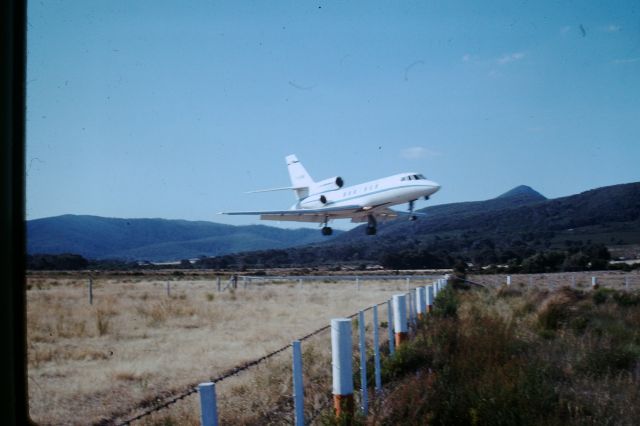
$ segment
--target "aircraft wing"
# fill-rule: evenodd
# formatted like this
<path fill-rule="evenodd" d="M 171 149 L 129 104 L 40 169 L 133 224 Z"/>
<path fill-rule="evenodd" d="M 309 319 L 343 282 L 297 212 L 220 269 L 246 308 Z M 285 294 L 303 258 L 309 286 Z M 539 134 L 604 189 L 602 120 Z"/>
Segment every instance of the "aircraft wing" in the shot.
<path fill-rule="evenodd" d="M 398 211 L 388 208 L 378 208 L 369 213 L 374 215 L 378 221 L 383 221 L 392 220 L 397 218 L 400 216 L 426 216 L 426 214 L 418 212 L 411 213 L 402 211 Z M 352 217 L 351 222 L 356 223 L 361 223 L 369 221 L 366 214 L 361 214 L 356 216 Z"/>
<path fill-rule="evenodd" d="M 263 211 L 222 212 L 219 214 L 234 215 L 259 215 L 262 220 L 288 221 L 309 222 L 314 222 L 323 223 L 326 219 L 349 218 L 354 216 L 363 212 L 363 208 L 358 205 L 348 205 L 350 206 L 329 207 L 318 209 L 303 209 L 285 210 Z"/>

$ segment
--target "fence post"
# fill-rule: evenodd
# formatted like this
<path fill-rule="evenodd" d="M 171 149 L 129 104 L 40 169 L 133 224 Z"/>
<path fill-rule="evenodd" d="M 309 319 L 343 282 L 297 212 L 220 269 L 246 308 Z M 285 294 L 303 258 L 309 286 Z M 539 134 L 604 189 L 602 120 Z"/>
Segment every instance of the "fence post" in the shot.
<path fill-rule="evenodd" d="M 170 297 L 171 296 L 170 291 L 170 282 L 168 281 L 166 281 L 166 289 L 167 297 Z"/>
<path fill-rule="evenodd" d="M 426 287 L 425 285 L 426 293 L 426 309 L 427 313 L 431 313 L 433 309 L 433 303 L 434 297 L 433 286 L 429 285 L 427 285 Z"/>
<path fill-rule="evenodd" d="M 405 282 L 406 280 L 406 289 L 407 293 L 409 291 L 410 279 L 409 277 L 406 277 Z"/>
<path fill-rule="evenodd" d="M 625 289 L 628 290 L 629 290 L 628 276 L 625 276 Z"/>
<path fill-rule="evenodd" d="M 437 297 L 438 291 L 437 283 L 433 283 L 435 284 L 432 284 L 433 290 L 433 292 L 434 302 L 436 297 Z"/>
<path fill-rule="evenodd" d="M 91 275 L 88 279 L 88 284 L 89 298 L 89 302 L 91 306 L 93 302 L 93 281 Z"/>
<path fill-rule="evenodd" d="M 361 409 L 363 414 L 366 415 L 368 411 L 368 399 L 367 376 L 366 341 L 365 343 L 366 332 L 364 311 L 360 310 L 358 318 L 359 332 L 359 348 L 360 362 L 361 384 Z"/>
<path fill-rule="evenodd" d="M 506 284 L 507 286 L 511 286 L 511 276 L 507 276 L 506 280 Z"/>
<path fill-rule="evenodd" d="M 416 307 L 417 307 L 416 302 L 417 297 L 418 299 L 418 295 L 413 291 L 411 292 L 409 292 L 409 312 L 411 312 L 411 323 L 415 329 L 415 327 L 418 321 L 418 313 Z"/>
<path fill-rule="evenodd" d="M 395 331 L 395 343 L 396 347 L 400 347 L 408 338 L 408 331 L 406 307 L 406 294 L 397 294 L 393 296 L 394 329 Z"/>
<path fill-rule="evenodd" d="M 408 325 L 410 328 L 413 324 L 413 311 L 412 294 L 413 293 L 409 292 L 406 295 L 406 300 L 408 305 L 407 310 L 407 319 Z"/>
<path fill-rule="evenodd" d="M 393 314 L 392 301 L 390 298 L 387 302 L 388 316 L 388 324 L 389 348 L 389 355 L 393 355 L 395 351 L 394 342 L 394 325 Z"/>
<path fill-rule="evenodd" d="M 221 292 L 221 279 L 218 275 L 216 280 L 217 282 L 217 291 L 220 292 Z"/>
<path fill-rule="evenodd" d="M 353 387 L 352 356 L 352 345 L 351 320 L 346 318 L 331 319 L 332 364 L 334 406 L 336 417 L 343 417 L 350 420 L 353 416 L 354 410 Z"/>
<path fill-rule="evenodd" d="M 411 298 L 410 296 L 410 301 L 411 305 L 410 310 L 412 318 L 412 322 L 415 326 L 417 323 L 418 315 L 418 311 L 420 300 L 418 288 L 416 288 L 415 291 L 410 292 Z"/>
<path fill-rule="evenodd" d="M 423 320 L 425 315 L 426 301 L 425 292 L 426 294 L 425 288 L 423 287 L 417 287 L 416 290 L 416 305 L 417 315 L 419 320 Z"/>
<path fill-rule="evenodd" d="M 596 276 L 592 276 L 591 285 L 592 283 L 592 288 L 597 288 L 598 284 L 597 283 L 597 278 Z"/>
<path fill-rule="evenodd" d="M 303 283 L 301 277 L 298 281 L 298 286 L 299 290 L 302 290 L 303 286 Z"/>
<path fill-rule="evenodd" d="M 303 378 L 302 362 L 301 343 L 298 339 L 292 342 L 293 356 L 292 364 L 294 396 L 295 426 L 304 426 L 304 401 Z"/>
<path fill-rule="evenodd" d="M 359 292 L 360 288 L 360 283 L 359 276 L 356 276 L 356 283 L 357 289 Z"/>
<path fill-rule="evenodd" d="M 200 403 L 201 413 L 200 418 L 202 426 L 217 426 L 218 424 L 217 406 L 216 397 L 215 384 L 211 382 L 204 383 L 199 383 L 198 389 L 200 396 Z"/>
<path fill-rule="evenodd" d="M 381 368 L 380 361 L 379 338 L 378 313 L 378 307 L 376 304 L 373 308 L 373 319 L 374 359 L 374 366 L 375 384 L 375 388 L 376 392 L 381 392 Z"/>

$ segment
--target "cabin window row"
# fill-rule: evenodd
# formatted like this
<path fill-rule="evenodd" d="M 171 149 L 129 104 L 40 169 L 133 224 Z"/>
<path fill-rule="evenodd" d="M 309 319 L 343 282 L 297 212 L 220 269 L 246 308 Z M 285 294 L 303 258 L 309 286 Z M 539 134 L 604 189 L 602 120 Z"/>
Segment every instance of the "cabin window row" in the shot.
<path fill-rule="evenodd" d="M 351 191 L 347 191 L 343 192 L 343 197 L 354 195 L 358 193 L 358 190 L 353 190 Z M 363 191 L 369 191 L 375 189 L 376 189 L 380 186 L 377 184 L 376 185 L 372 185 L 370 186 L 364 187 Z"/>

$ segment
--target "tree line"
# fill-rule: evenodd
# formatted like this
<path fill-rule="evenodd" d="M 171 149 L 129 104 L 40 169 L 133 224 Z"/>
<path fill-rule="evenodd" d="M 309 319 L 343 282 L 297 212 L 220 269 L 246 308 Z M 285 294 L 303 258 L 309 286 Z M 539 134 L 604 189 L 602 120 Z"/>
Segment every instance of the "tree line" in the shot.
<path fill-rule="evenodd" d="M 564 249 L 534 249 L 530 246 L 516 243 L 506 247 L 499 246 L 490 240 L 478 240 L 468 244 L 463 240 L 442 240 L 433 245 L 418 241 L 404 241 L 402 245 L 384 240 L 375 245 L 351 243 L 347 244 L 256 251 L 212 257 L 202 257 L 193 263 L 186 259 L 168 268 L 175 269 L 249 270 L 285 267 L 307 267 L 353 265 L 363 266 L 378 265 L 391 270 L 416 269 L 446 269 L 462 263 L 477 271 L 493 272 L 504 271 L 511 273 L 534 273 L 611 269 L 634 269 L 631 265 L 610 265 L 611 256 L 605 244 L 573 242 Z M 89 260 L 77 254 L 38 254 L 27 256 L 27 270 L 80 270 L 84 269 L 119 270 L 163 269 L 168 266 L 120 260 Z"/>

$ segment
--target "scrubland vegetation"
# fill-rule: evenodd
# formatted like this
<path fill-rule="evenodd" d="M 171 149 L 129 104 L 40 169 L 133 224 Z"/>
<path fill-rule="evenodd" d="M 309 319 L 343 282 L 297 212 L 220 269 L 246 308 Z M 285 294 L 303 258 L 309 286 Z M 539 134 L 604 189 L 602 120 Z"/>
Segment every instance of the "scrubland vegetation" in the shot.
<path fill-rule="evenodd" d="M 371 424 L 552 425 L 568 424 L 633 425 L 640 416 L 640 293 L 601 288 L 594 291 L 565 286 L 551 291 L 544 288 L 528 288 L 524 285 L 465 291 L 447 289 L 438 299 L 435 313 L 421 324 L 415 339 L 385 365 L 386 380 L 395 379 L 389 394 L 374 407 L 372 414 L 359 422 Z"/>

